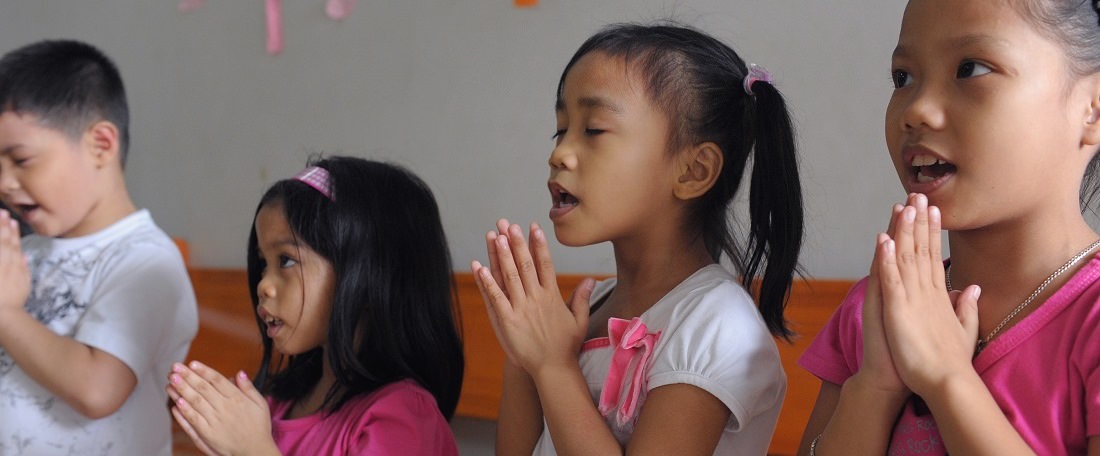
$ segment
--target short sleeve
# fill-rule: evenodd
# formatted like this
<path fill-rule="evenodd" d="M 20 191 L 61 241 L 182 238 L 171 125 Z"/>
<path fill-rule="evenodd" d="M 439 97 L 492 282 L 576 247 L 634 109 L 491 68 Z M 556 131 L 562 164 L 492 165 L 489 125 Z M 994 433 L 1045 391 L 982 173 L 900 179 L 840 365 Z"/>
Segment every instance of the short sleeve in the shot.
<path fill-rule="evenodd" d="M 356 437 L 352 445 L 352 454 L 360 456 L 378 456 L 397 455 L 420 456 L 457 456 L 458 452 L 453 434 L 438 408 L 433 396 L 425 390 L 407 383 L 400 383 L 390 387 L 373 403 L 357 425 Z"/>
<path fill-rule="evenodd" d="M 197 313 L 194 295 L 184 266 L 173 246 L 166 240 L 162 242 L 149 238 L 140 238 L 131 241 L 104 260 L 104 266 L 89 299 L 88 308 L 75 330 L 74 339 L 115 356 L 133 370 L 136 375 L 159 369 L 171 361 L 164 358 L 184 356 L 189 343 L 197 331 Z"/>
<path fill-rule="evenodd" d="M 689 384 L 704 390 L 716 397 L 731 411 L 731 418 L 727 428 L 736 433 L 754 417 L 779 406 L 785 394 L 786 379 L 775 343 L 749 295 L 734 282 L 727 281 L 685 301 L 670 317 L 668 326 L 662 331 L 646 388 L 650 390 L 669 384 Z"/>
<path fill-rule="evenodd" d="M 1086 414 L 1086 436 L 1091 437 L 1100 436 L 1100 343 L 1096 343 L 1100 335 L 1100 301 L 1091 306 L 1086 324 L 1081 327 L 1082 333 L 1078 335 L 1078 340 L 1085 342 L 1079 343 L 1074 351 L 1072 361 L 1076 369 L 1080 372 L 1084 382 L 1084 398 Z"/>
<path fill-rule="evenodd" d="M 841 304 L 827 323 L 822 329 L 799 359 L 797 363 L 811 373 L 824 381 L 840 385 L 859 370 L 862 358 L 862 306 L 866 289 L 867 279 L 865 278 L 857 283 L 851 288 Z"/>

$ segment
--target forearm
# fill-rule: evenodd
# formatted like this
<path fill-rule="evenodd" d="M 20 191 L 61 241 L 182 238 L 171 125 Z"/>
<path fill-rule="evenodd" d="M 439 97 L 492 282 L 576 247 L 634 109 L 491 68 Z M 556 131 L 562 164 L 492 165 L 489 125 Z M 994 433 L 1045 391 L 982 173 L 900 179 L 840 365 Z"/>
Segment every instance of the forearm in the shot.
<path fill-rule="evenodd" d="M 508 361 L 504 365 L 502 394 L 496 439 L 496 454 L 501 456 L 516 455 L 528 456 L 532 453 L 543 430 L 543 417 L 538 392 L 531 377 L 519 367 Z"/>
<path fill-rule="evenodd" d="M 895 421 L 907 398 L 905 394 L 877 389 L 871 386 L 858 373 L 851 377 L 842 385 L 840 396 L 833 414 L 818 438 L 815 450 L 815 456 L 844 455 L 879 455 L 886 454 Z"/>
<path fill-rule="evenodd" d="M 21 309 L 4 310 L 0 318 L 0 344 L 18 366 L 34 381 L 86 417 L 99 418 L 112 414 L 123 404 L 136 384 L 136 379 L 131 371 L 120 361 L 73 339 L 55 333 Z"/>
<path fill-rule="evenodd" d="M 552 440 L 559 455 L 598 455 L 623 454 L 623 450 L 593 402 L 586 382 L 578 366 L 572 366 L 557 368 L 545 368 L 534 377 L 541 405 Z"/>
<path fill-rule="evenodd" d="M 935 419 L 946 448 L 951 455 L 1033 455 L 1034 453 L 1007 419 L 980 378 L 976 373 L 968 373 L 962 377 L 946 381 L 933 392 L 926 394 L 925 400 Z"/>

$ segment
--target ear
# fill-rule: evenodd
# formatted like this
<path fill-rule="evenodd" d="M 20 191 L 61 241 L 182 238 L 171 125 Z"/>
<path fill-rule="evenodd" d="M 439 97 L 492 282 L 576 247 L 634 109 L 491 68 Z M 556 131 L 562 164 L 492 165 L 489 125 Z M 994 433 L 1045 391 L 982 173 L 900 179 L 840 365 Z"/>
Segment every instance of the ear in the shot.
<path fill-rule="evenodd" d="M 1081 142 L 1083 147 L 1094 150 L 1096 145 L 1100 145 L 1100 75 L 1092 75 L 1085 84 L 1088 91 L 1089 103 L 1084 118 L 1082 136 Z"/>
<path fill-rule="evenodd" d="M 89 126 L 84 135 L 84 144 L 86 148 L 91 154 L 96 165 L 101 167 L 108 164 L 112 164 L 118 161 L 120 149 L 120 142 L 119 131 L 116 125 L 111 122 L 105 120 L 101 120 Z"/>
<path fill-rule="evenodd" d="M 704 142 L 680 152 L 678 159 L 678 175 L 673 189 L 674 195 L 680 200 L 690 200 L 701 196 L 711 189 L 721 175 L 724 159 L 724 155 L 718 145 L 712 142 Z"/>

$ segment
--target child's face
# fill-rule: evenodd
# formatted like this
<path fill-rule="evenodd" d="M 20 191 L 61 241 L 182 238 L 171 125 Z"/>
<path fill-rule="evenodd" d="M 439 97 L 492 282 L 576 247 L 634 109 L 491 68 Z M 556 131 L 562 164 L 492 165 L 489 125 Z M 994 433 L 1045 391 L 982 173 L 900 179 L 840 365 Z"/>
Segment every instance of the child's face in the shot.
<path fill-rule="evenodd" d="M 1086 91 L 1069 76 L 1065 54 L 1057 43 L 1044 37 L 1007 2 L 992 0 L 911 0 L 907 6 L 891 68 L 895 86 L 885 117 L 885 133 L 891 157 L 905 190 L 927 194 L 931 203 L 942 208 L 944 228 L 960 230 L 1041 215 L 1046 209 L 1076 204 L 1083 171 L 1091 155 L 1081 152 L 1082 115 L 1089 106 Z"/>
<path fill-rule="evenodd" d="M 262 267 L 261 278 L 256 290 L 259 300 L 257 314 L 266 324 L 266 335 L 273 340 L 274 347 L 280 352 L 287 355 L 301 354 L 325 344 L 335 284 L 335 276 L 332 264 L 294 236 L 285 216 L 282 203 L 272 203 L 261 208 L 256 219 L 256 234 Z"/>
<path fill-rule="evenodd" d="M 674 218 L 675 199 L 671 190 L 674 170 L 672 155 L 668 151 L 669 123 L 665 115 L 654 106 L 645 92 L 645 82 L 620 58 L 612 58 L 598 51 L 582 57 L 570 70 L 563 85 L 562 104 L 557 110 L 557 142 L 549 161 L 551 170 L 548 184 L 553 204 L 550 213 L 558 240 L 567 245 L 583 245 L 638 236 L 639 230 L 655 226 Z"/>
<path fill-rule="evenodd" d="M 100 164 L 94 152 L 90 150 L 84 138 L 76 140 L 57 130 L 43 126 L 35 115 L 21 115 L 8 111 L 0 115 L 0 198 L 40 235 L 54 237 L 74 237 L 94 233 L 109 224 L 96 209 L 101 191 L 97 174 Z"/>

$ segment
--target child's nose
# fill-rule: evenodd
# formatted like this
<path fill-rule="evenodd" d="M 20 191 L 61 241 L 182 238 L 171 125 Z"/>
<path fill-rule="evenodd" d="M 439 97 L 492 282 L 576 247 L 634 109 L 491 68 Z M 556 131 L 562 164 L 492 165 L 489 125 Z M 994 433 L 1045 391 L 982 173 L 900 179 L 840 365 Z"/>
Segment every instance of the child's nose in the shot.
<path fill-rule="evenodd" d="M 572 169 L 576 167 L 576 156 L 572 148 L 564 139 L 556 145 L 549 158 L 549 166 L 553 169 Z"/>
<path fill-rule="evenodd" d="M 8 167 L 0 165 L 0 195 L 10 195 L 19 189 L 18 181 L 15 177 L 13 172 L 9 171 Z"/>
<path fill-rule="evenodd" d="M 261 302 L 271 299 L 276 298 L 276 288 L 270 279 L 265 276 L 261 278 L 261 279 L 257 285 L 257 296 Z"/>
<path fill-rule="evenodd" d="M 917 88 L 904 107 L 902 115 L 903 128 L 907 131 L 926 129 L 936 130 L 943 127 L 945 118 L 943 100 L 943 94 L 931 87 L 925 88 Z"/>

